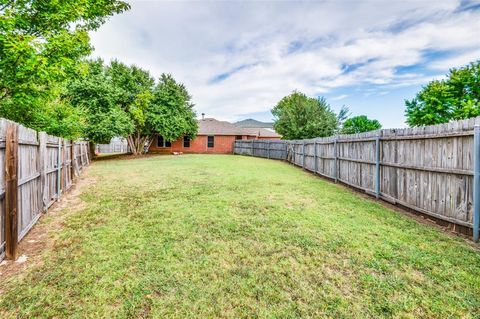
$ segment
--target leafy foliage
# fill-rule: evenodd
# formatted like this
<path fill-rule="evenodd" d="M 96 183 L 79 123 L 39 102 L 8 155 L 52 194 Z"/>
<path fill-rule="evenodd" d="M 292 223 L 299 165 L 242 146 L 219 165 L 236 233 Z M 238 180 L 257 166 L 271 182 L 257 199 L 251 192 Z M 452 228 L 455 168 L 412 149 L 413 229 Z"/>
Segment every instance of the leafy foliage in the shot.
<path fill-rule="evenodd" d="M 67 88 L 67 92 L 64 98 L 68 99 L 73 107 L 82 111 L 85 116 L 84 138 L 85 137 L 94 143 L 108 143 L 114 136 L 126 136 L 132 133 L 134 128 L 129 118 L 122 109 L 118 103 L 119 90 L 111 80 L 106 68 L 101 60 L 93 61 L 88 64 L 88 70 L 84 76 L 71 80 Z"/>
<path fill-rule="evenodd" d="M 310 138 L 331 136 L 338 130 L 340 122 L 347 112 L 346 109 L 342 109 L 339 117 L 334 113 L 324 98 L 311 98 L 300 92 L 294 91 L 293 93 L 285 97 L 272 109 L 272 113 L 275 119 L 274 123 L 274 127 L 277 132 L 282 135 L 284 139 L 301 139 Z"/>
<path fill-rule="evenodd" d="M 69 137 L 81 134 L 81 111 L 74 109 L 58 98 L 64 90 L 64 81 L 78 75 L 81 67 L 81 59 L 90 54 L 92 49 L 89 43 L 88 32 L 97 28 L 111 15 L 125 11 L 130 7 L 126 2 L 114 0 L 20 0 L 16 1 L 3 1 L 0 5 L 0 116 L 16 121 L 38 130 L 44 130 L 49 133 Z"/>
<path fill-rule="evenodd" d="M 370 119 L 364 115 L 360 115 L 362 116 L 357 116 L 349 118 L 344 122 L 341 131 L 342 134 L 352 134 L 366 132 L 380 129 L 382 127 L 379 121 L 375 119 Z"/>
<path fill-rule="evenodd" d="M 198 128 L 196 117 L 191 101 L 191 97 L 183 84 L 177 83 L 170 74 L 162 74 L 157 85 L 154 90 L 154 94 L 152 106 L 149 110 L 148 117 L 149 127 L 150 133 L 155 133 L 161 135 L 167 140 L 173 141 L 183 136 L 194 138 L 197 132 Z"/>
<path fill-rule="evenodd" d="M 407 123 L 411 126 L 428 125 L 443 123 L 453 120 L 464 119 L 480 115 L 480 60 L 464 67 L 450 70 L 446 80 L 435 80 L 431 82 L 420 91 L 413 100 L 405 100 L 406 108 Z"/>
<path fill-rule="evenodd" d="M 87 115 L 85 137 L 96 143 L 108 143 L 113 136 L 122 136 L 126 138 L 134 154 L 140 154 L 144 151 L 144 147 L 152 141 L 154 135 L 159 134 L 168 140 L 174 140 L 186 135 L 193 138 L 197 131 L 196 115 L 190 101 L 191 97 L 183 84 L 177 83 L 171 75 L 162 74 L 157 85 L 149 72 L 135 66 L 128 66 L 118 61 L 114 61 L 106 67 L 101 60 L 90 62 L 87 74 L 83 77 L 73 80 L 68 87 L 68 98 L 75 107 L 83 110 Z"/>

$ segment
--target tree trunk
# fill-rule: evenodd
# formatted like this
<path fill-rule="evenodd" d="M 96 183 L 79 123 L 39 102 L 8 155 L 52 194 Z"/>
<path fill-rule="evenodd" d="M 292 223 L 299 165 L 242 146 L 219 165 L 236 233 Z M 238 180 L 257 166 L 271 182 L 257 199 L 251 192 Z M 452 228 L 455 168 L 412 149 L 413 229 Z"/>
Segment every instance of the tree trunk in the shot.
<path fill-rule="evenodd" d="M 144 147 L 146 142 L 148 138 L 148 136 L 142 136 L 138 133 L 137 133 L 127 137 L 127 141 L 131 150 L 133 155 L 136 156 L 146 153 L 144 151 Z"/>

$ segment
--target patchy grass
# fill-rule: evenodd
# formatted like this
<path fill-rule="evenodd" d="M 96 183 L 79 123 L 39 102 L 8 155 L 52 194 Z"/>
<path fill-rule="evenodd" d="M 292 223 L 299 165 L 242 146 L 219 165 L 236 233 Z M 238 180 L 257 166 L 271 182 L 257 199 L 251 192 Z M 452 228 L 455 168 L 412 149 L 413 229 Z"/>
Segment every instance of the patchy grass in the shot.
<path fill-rule="evenodd" d="M 136 318 L 143 317 L 166 318 L 301 318 L 311 317 L 356 318 L 369 317 L 478 318 L 480 314 L 480 254 L 461 239 L 446 235 L 438 229 L 421 224 L 337 185 L 325 181 L 285 163 L 255 158 L 232 156 L 185 155 L 151 157 L 135 160 L 113 160 L 94 163 L 88 174 L 98 181 L 81 195 L 87 206 L 79 211 L 69 214 L 52 250 L 44 252 L 44 263 L 3 284 L 5 292 L 0 296 L 0 317 L 41 318 Z"/>

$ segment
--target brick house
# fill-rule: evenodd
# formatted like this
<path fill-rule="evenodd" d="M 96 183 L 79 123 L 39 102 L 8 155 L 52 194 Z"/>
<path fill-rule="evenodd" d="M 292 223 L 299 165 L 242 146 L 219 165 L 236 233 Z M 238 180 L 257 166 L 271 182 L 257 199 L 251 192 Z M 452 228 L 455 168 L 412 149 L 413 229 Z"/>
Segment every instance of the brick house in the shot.
<path fill-rule="evenodd" d="M 264 139 L 279 140 L 281 136 L 270 130 L 262 128 L 245 128 L 239 127 L 229 122 L 221 121 L 212 118 L 198 119 L 198 130 L 197 137 L 192 140 L 186 137 L 173 141 L 167 141 L 161 136 L 157 136 L 149 148 L 149 152 L 166 153 L 178 152 L 189 153 L 214 153 L 227 154 L 233 152 L 233 141 L 240 139 Z"/>

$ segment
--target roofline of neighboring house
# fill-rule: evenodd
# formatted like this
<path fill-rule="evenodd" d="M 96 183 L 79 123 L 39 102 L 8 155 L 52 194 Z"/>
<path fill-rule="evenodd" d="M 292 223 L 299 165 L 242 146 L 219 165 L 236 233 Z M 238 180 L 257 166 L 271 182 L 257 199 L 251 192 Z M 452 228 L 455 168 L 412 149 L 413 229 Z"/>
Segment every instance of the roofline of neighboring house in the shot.
<path fill-rule="evenodd" d="M 220 136 L 238 136 L 242 135 L 247 136 L 259 136 L 259 134 L 250 133 L 242 132 L 237 134 L 227 133 L 215 133 L 211 132 L 213 133 L 197 133 L 197 136 L 211 136 L 215 135 Z M 277 135 L 263 135 L 260 137 L 280 137 Z"/>

